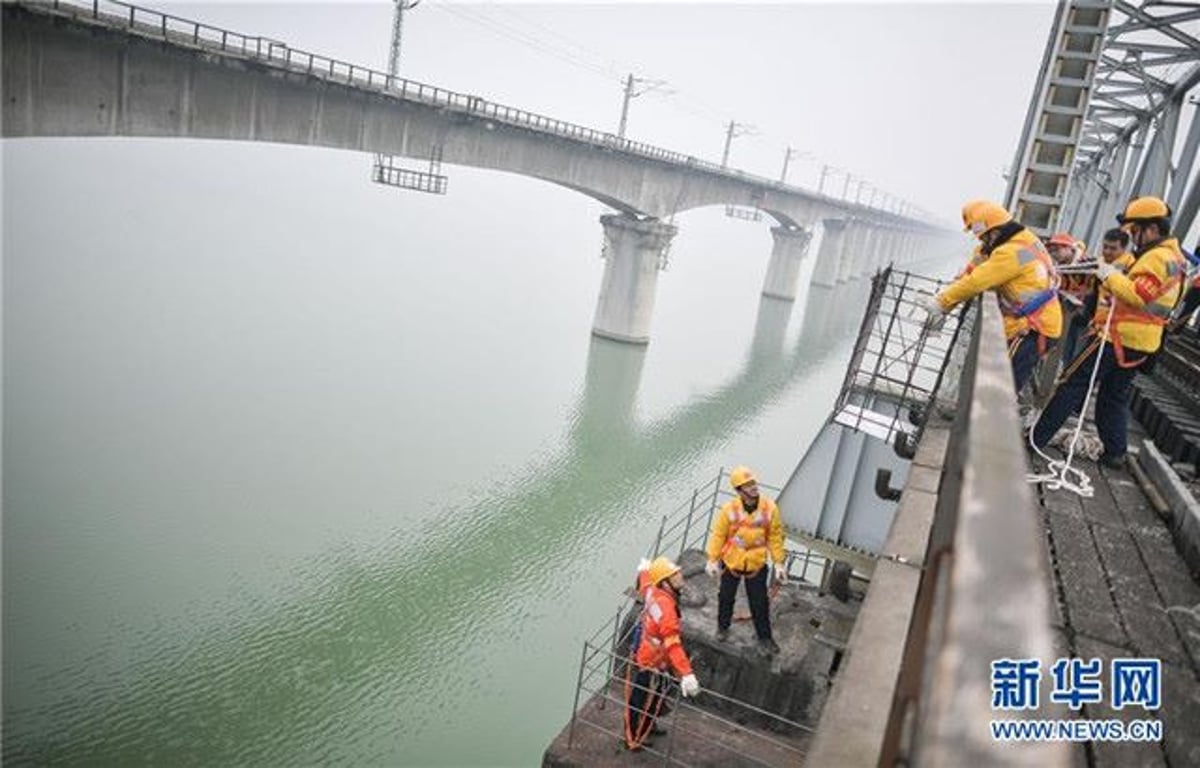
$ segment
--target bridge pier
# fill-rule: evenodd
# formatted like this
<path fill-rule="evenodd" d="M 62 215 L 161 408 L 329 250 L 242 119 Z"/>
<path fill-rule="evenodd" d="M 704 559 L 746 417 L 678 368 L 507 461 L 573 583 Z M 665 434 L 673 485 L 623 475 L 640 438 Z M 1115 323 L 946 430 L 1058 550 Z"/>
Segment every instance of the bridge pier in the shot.
<path fill-rule="evenodd" d="M 812 236 L 812 231 L 797 227 L 777 226 L 771 229 L 774 243 L 762 291 L 763 296 L 792 302 L 797 296 L 797 284 L 802 261 L 806 255 Z"/>
<path fill-rule="evenodd" d="M 837 283 L 841 260 L 845 251 L 844 247 L 848 220 L 831 218 L 822 220 L 823 234 L 812 278 L 812 283 L 828 287 L 834 287 Z"/>
<path fill-rule="evenodd" d="M 848 219 L 845 224 L 840 254 L 836 266 L 834 278 L 837 284 L 843 284 L 849 281 L 854 260 L 858 258 L 863 234 L 863 225 L 855 219 Z"/>
<path fill-rule="evenodd" d="M 598 336 L 628 343 L 648 344 L 661 258 L 678 228 L 655 219 L 641 220 L 622 214 L 611 214 L 600 217 L 605 237 L 604 255 L 606 262 L 593 325 L 593 333 Z"/>
<path fill-rule="evenodd" d="M 872 274 L 891 261 L 898 264 L 903 260 L 900 250 L 900 230 L 886 229 L 882 231 L 881 240 L 876 248 L 870 268 Z"/>
<path fill-rule="evenodd" d="M 864 232 L 860 249 L 860 255 L 854 265 L 854 270 L 850 278 L 855 280 L 867 277 L 873 274 L 875 263 L 887 247 L 887 229 L 864 223 Z"/>

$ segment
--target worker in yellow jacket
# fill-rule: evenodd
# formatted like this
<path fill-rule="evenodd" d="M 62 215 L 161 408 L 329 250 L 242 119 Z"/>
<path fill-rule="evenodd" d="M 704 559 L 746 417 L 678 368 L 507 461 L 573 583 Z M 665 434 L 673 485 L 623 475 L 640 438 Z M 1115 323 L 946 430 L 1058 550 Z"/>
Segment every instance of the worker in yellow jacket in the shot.
<path fill-rule="evenodd" d="M 738 496 L 724 504 L 713 519 L 707 549 L 707 574 L 721 578 L 718 600 L 718 640 L 727 640 L 738 586 L 743 580 L 760 648 L 768 653 L 779 652 L 771 631 L 767 582 L 767 559 L 769 554 L 774 567 L 776 581 L 781 584 L 787 581 L 783 528 L 777 504 L 760 492 L 753 471 L 743 466 L 734 469 L 730 475 L 730 481 Z"/>
<path fill-rule="evenodd" d="M 1099 461 L 1110 468 L 1124 465 L 1127 443 L 1127 407 L 1132 394 L 1132 382 L 1139 368 L 1161 347 L 1163 330 L 1182 294 L 1187 265 L 1177 240 L 1170 236 L 1170 209 L 1159 197 L 1144 197 L 1131 201 L 1117 220 L 1131 235 L 1135 260 L 1125 273 L 1118 264 L 1101 261 L 1096 268 L 1102 289 L 1091 333 L 1079 355 L 1065 368 L 1052 398 L 1033 430 L 1033 442 L 1040 448 L 1046 445 L 1070 415 L 1079 411 L 1090 386 L 1098 352 L 1101 356 L 1095 378 L 1099 382 L 1095 415 L 1097 430 L 1105 450 Z"/>
<path fill-rule="evenodd" d="M 971 262 L 955 281 L 929 300 L 926 307 L 931 325 L 940 323 L 944 315 L 955 307 L 987 290 L 995 290 L 999 297 L 1016 389 L 1019 393 L 1033 373 L 1037 363 L 1061 336 L 1063 320 L 1056 289 L 1056 271 L 1049 254 L 1039 238 L 1012 218 L 1008 211 L 995 202 L 976 199 L 963 206 L 962 215 L 965 230 L 974 233 L 981 243 Z"/>

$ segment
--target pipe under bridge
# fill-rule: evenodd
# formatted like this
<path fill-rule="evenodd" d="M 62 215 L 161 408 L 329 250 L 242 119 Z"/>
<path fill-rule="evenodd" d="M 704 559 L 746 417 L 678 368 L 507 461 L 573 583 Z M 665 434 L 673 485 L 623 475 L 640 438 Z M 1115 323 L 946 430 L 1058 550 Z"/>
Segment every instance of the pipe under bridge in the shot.
<path fill-rule="evenodd" d="M 593 324 L 594 334 L 640 344 L 649 340 L 658 274 L 676 230 L 675 215 L 705 205 L 747 206 L 772 216 L 773 246 L 761 293 L 788 301 L 795 299 L 801 265 L 815 230 L 822 230 L 813 281 L 829 286 L 861 278 L 889 263 L 908 264 L 944 233 L 900 206 L 897 212 L 849 202 L 603 132 L 299 50 L 273 39 L 248 35 L 109 0 L 55 0 L 49 3 L 3 2 L 2 47 L 4 109 L 0 127 L 3 137 L 88 136 L 180 137 L 312 145 L 491 169 L 542 179 L 593 197 L 616 211 L 601 217 L 606 264 Z"/>

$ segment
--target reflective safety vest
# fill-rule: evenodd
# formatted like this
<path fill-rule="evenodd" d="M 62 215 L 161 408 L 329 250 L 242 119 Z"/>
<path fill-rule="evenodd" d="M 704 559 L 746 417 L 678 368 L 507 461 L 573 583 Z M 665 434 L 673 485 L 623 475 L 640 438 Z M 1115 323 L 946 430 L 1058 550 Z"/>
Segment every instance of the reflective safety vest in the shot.
<path fill-rule="evenodd" d="M 943 309 L 948 311 L 956 305 L 988 290 L 995 290 L 999 296 L 1001 309 L 1004 316 L 1006 338 L 1011 340 L 1032 329 L 1048 339 L 1058 339 L 1062 331 L 1062 310 L 1057 295 L 1057 271 L 1048 252 L 1037 236 L 1027 229 L 1022 229 L 992 250 L 981 262 L 982 252 L 976 254 L 969 269 L 938 295 Z"/>
<path fill-rule="evenodd" d="M 675 594 L 669 589 L 657 586 L 650 586 L 642 593 L 644 605 L 642 610 L 640 639 L 635 654 L 635 661 L 641 667 L 665 671 L 669 668 L 681 677 L 692 673 L 690 661 L 683 648 L 680 633 L 680 619 Z"/>
<path fill-rule="evenodd" d="M 1161 347 L 1163 330 L 1182 295 L 1186 276 L 1187 262 L 1181 251 L 1175 238 L 1166 238 L 1142 250 L 1126 274 L 1113 274 L 1103 283 L 1114 299 L 1111 311 L 1112 316 L 1107 340 L 1112 344 L 1118 365 L 1133 368 Z M 1144 353 L 1133 360 L 1126 359 L 1126 349 Z M 1106 317 L 1101 317 L 1097 311 L 1101 331 Z"/>
<path fill-rule="evenodd" d="M 1096 309 L 1091 322 L 1092 326 L 1097 329 L 1104 328 L 1112 303 L 1112 293 L 1102 283 L 1097 290 L 1097 296 Z M 1128 272 L 1136 260 L 1132 253 L 1125 252 L 1111 263 L 1124 274 Z"/>
<path fill-rule="evenodd" d="M 724 504 L 714 519 L 706 554 L 710 560 L 721 559 L 729 570 L 743 574 L 752 574 L 764 567 L 769 553 L 775 563 L 782 564 L 785 558 L 782 525 L 776 504 L 764 495 L 760 495 L 756 509 L 753 513 L 746 513 L 740 496 Z"/>

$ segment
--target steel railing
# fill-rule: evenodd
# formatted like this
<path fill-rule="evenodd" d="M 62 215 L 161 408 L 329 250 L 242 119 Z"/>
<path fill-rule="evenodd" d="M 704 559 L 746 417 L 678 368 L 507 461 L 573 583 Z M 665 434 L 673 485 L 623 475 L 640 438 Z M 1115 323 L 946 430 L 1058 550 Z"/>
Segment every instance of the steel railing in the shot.
<path fill-rule="evenodd" d="M 782 758 L 782 764 L 795 766 L 804 758 L 804 751 L 798 746 L 765 732 L 763 728 L 744 724 L 748 722 L 765 723 L 770 730 L 791 735 L 810 734 L 814 728 L 706 688 L 695 703 L 680 696 L 678 686 L 671 683 L 664 695 L 670 710 L 658 720 L 667 729 L 668 737 L 665 746 L 644 745 L 643 751 L 661 759 L 664 764 L 687 765 L 676 753 L 676 739 L 685 738 L 694 745 L 701 744 L 706 763 L 721 763 L 720 756 L 726 752 L 741 766 L 749 763 L 766 766 L 781 764 L 746 752 L 740 744 L 732 747 L 730 735 L 740 733 L 752 738 L 753 742 L 767 747 Z M 576 729 L 579 725 L 598 731 L 618 740 L 625 739 L 626 686 L 652 694 L 653 690 L 625 677 L 624 670 L 636 668 L 636 663 L 629 657 L 600 645 L 585 641 L 581 659 L 572 718 L 568 730 L 568 748 L 573 747 Z M 583 694 L 597 702 L 596 710 L 607 713 L 603 718 L 590 714 L 586 707 L 580 710 L 579 703 Z M 699 706 L 706 699 L 733 713 L 731 718 L 717 714 L 711 708 Z M 686 727 L 685 719 L 702 721 L 705 727 Z M 615 712 L 609 712 L 605 704 L 615 704 Z"/>
<path fill-rule="evenodd" d="M 909 413 L 912 433 L 895 437 L 907 443 L 907 451 L 916 444 L 924 430 L 925 418 L 942 383 L 949 359 L 963 329 L 970 327 L 969 311 L 965 307 L 954 310 L 945 321 L 950 327 L 932 332 L 926 328 L 925 303 L 941 289 L 943 281 L 888 267 L 873 278 L 872 291 L 847 372 L 834 409 L 836 415 L 849 405 L 878 397 Z M 847 411 L 847 418 L 838 422 L 860 431 L 872 417 L 867 407 Z M 906 431 L 898 427 L 893 432 Z"/>
<path fill-rule="evenodd" d="M 168 42 L 241 57 L 287 71 L 427 105 L 465 113 L 646 158 L 679 165 L 735 180 L 786 192 L 824 199 L 838 208 L 869 210 L 900 221 L 906 217 L 885 210 L 837 199 L 772 179 L 725 167 L 684 154 L 525 110 L 488 101 L 479 96 L 462 93 L 395 76 L 363 66 L 298 49 L 268 37 L 249 35 L 116 0 L 50 0 L 46 2 L 28 2 L 24 0 L 4 0 L 4 4 L 46 10 L 78 20 L 97 22 L 109 27 Z"/>
<path fill-rule="evenodd" d="M 629 644 L 634 624 L 636 598 L 631 588 L 615 611 L 611 620 L 607 620 L 586 639 L 579 667 L 572 711 L 571 735 L 579 717 L 581 698 L 599 696 L 597 707 L 602 712 L 610 701 L 625 707 L 624 698 L 614 698 L 612 687 L 623 682 L 624 666 L 628 661 L 621 651 Z M 687 551 L 702 551 L 710 530 L 713 516 L 725 500 L 733 498 L 736 494 L 723 485 L 728 473 L 722 468 L 713 479 L 694 489 L 689 499 L 662 518 L 653 542 L 645 554 L 647 560 L 664 554 L 680 560 Z M 808 582 L 810 568 L 817 566 L 823 571 L 829 558 L 788 541 L 785 568 L 792 581 Z M 809 731 L 808 726 L 791 721 L 730 697 L 706 690 L 704 695 L 729 705 L 731 709 L 765 714 L 771 721 Z M 619 736 L 623 734 L 604 725 L 584 720 L 583 724 Z M 760 488 L 776 495 L 780 488 L 759 482 Z M 667 749 L 663 760 L 677 763 Z M 605 659 L 603 664 L 594 661 L 601 656 Z M 647 748 L 654 755 L 660 753 Z M 706 711 L 706 716 L 717 717 Z"/>

